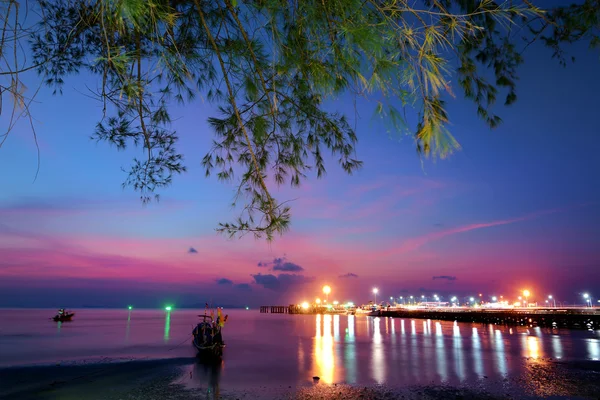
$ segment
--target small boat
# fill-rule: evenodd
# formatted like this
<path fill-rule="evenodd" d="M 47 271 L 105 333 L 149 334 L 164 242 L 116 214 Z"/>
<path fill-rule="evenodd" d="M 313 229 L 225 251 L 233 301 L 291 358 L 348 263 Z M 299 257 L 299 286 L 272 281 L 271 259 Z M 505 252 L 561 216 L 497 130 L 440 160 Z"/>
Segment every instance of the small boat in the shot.
<path fill-rule="evenodd" d="M 221 309 L 217 309 L 218 315 L 216 321 L 213 318 L 213 313 L 211 310 L 211 315 L 199 315 L 202 319 L 192 331 L 193 338 L 192 343 L 197 350 L 199 355 L 204 355 L 217 357 L 221 357 L 225 346 L 222 336 L 221 329 L 226 321 L 228 316 L 222 317 Z"/>
<path fill-rule="evenodd" d="M 66 311 L 63 309 L 59 309 L 57 314 L 51 319 L 56 322 L 60 322 L 71 321 L 75 313 L 70 311 Z"/>

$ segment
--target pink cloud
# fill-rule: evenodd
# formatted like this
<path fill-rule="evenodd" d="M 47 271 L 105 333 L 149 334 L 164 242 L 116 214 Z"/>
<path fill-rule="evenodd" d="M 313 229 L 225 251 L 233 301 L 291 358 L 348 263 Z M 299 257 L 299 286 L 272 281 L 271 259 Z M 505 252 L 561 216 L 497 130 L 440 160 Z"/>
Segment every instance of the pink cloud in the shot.
<path fill-rule="evenodd" d="M 552 214 L 563 211 L 569 208 L 555 208 L 531 213 L 523 216 L 504 220 L 499 220 L 483 223 L 478 223 L 470 224 L 427 234 L 403 241 L 401 245 L 390 251 L 390 254 L 400 254 L 413 251 L 432 241 L 440 239 L 444 237 L 461 233 L 497 226 L 506 225 L 514 223 L 533 219 L 545 215 Z"/>

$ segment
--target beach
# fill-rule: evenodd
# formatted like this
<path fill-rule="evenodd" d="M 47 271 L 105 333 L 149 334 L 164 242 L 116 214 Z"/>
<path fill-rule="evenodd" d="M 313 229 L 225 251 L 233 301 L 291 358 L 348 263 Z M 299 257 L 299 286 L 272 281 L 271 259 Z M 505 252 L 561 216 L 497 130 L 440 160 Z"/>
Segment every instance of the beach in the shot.
<path fill-rule="evenodd" d="M 277 381 L 263 383 L 245 388 L 228 388 L 218 383 L 218 366 L 204 363 L 195 359 L 167 359 L 169 360 L 127 361 L 59 366 L 27 367 L 0 370 L 0 399 L 158 399 L 322 399 L 435 399 L 439 398 L 472 399 L 526 399 L 543 397 L 597 399 L 600 388 L 600 362 L 560 362 L 549 360 L 524 360 L 527 373 L 496 380 L 486 378 L 461 385 L 440 384 L 422 385 L 397 385 L 392 382 L 385 385 L 353 385 L 341 383 L 325 384 L 317 381 L 299 386 L 280 385 Z M 191 368 L 190 363 L 196 364 L 199 368 Z M 205 379 L 213 373 L 213 379 Z M 203 369 L 199 376 L 193 375 Z"/>

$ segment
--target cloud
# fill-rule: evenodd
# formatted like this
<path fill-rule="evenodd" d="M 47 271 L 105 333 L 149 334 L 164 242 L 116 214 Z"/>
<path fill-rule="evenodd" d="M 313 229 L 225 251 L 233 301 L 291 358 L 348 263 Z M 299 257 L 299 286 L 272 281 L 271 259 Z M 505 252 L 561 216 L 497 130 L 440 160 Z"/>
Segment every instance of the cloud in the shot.
<path fill-rule="evenodd" d="M 242 284 L 237 284 L 236 283 L 235 288 L 241 290 L 250 291 L 252 290 L 250 284 L 246 283 L 240 283 Z"/>
<path fill-rule="evenodd" d="M 191 247 L 190 247 L 188 251 L 188 253 L 193 254 L 199 253 L 198 252 L 195 248 Z"/>
<path fill-rule="evenodd" d="M 272 262 L 260 262 L 256 265 L 259 267 L 267 267 L 272 266 L 271 271 L 292 272 L 299 272 L 304 271 L 304 268 L 297 264 L 287 261 L 287 257 L 281 257 L 277 258 L 274 258 Z"/>
<path fill-rule="evenodd" d="M 216 282 L 219 285 L 232 285 L 233 283 L 233 281 L 229 279 L 225 278 L 219 278 L 221 279 L 217 279 Z"/>
<path fill-rule="evenodd" d="M 358 278 L 358 275 L 353 273 L 345 273 L 347 274 L 339 275 L 339 278 Z"/>
<path fill-rule="evenodd" d="M 296 264 L 290 262 L 286 262 L 284 263 L 278 264 L 273 267 L 272 270 L 275 271 L 296 272 L 304 271 L 304 268 Z"/>
<path fill-rule="evenodd" d="M 454 281 L 457 279 L 456 276 L 440 275 L 442 276 L 434 276 L 433 275 L 432 280 L 443 280 Z"/>
<path fill-rule="evenodd" d="M 401 254 L 415 250 L 432 241 L 440 239 L 447 236 L 463 233 L 475 230 L 511 224 L 534 219 L 545 215 L 554 214 L 574 207 L 567 207 L 565 208 L 559 208 L 543 210 L 510 219 L 498 220 L 482 223 L 477 223 L 465 225 L 453 228 L 430 233 L 406 240 L 397 248 L 388 252 L 388 253 Z M 588 205 L 587 203 L 575 206 L 576 207 L 580 207 Z"/>
<path fill-rule="evenodd" d="M 256 284 L 263 286 L 264 288 L 276 291 L 284 291 L 291 287 L 291 286 L 305 284 L 313 281 L 315 279 L 312 277 L 305 277 L 304 275 L 292 274 L 280 274 L 276 276 L 272 274 L 259 274 L 250 275 L 254 278 Z"/>

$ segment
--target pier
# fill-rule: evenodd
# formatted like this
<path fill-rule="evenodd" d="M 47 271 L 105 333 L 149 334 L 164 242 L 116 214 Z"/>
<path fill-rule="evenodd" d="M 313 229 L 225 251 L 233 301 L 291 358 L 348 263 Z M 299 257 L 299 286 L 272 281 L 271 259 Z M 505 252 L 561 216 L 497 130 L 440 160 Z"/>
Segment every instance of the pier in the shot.
<path fill-rule="evenodd" d="M 409 319 L 423 319 L 504 325 L 536 326 L 554 328 L 591 329 L 600 329 L 600 308 L 531 308 L 497 309 L 466 308 L 450 307 L 413 308 L 404 307 L 391 307 L 379 310 L 378 316 Z M 297 305 L 291 304 L 287 306 L 260 306 L 260 313 L 283 314 L 302 314 L 306 315 L 325 314 L 343 314 L 338 310 L 332 310 L 325 307 L 312 305 L 307 308 Z"/>
<path fill-rule="evenodd" d="M 290 306 L 261 306 L 260 309 L 260 313 L 282 314 L 294 314 L 297 307 L 298 306 L 292 305 L 288 305 Z"/>
<path fill-rule="evenodd" d="M 380 310 L 380 316 L 385 317 L 416 319 L 426 319 L 465 322 L 470 322 L 509 325 L 525 325 L 555 328 L 596 329 L 600 329 L 600 313 L 593 309 L 523 309 L 501 310 L 461 309 L 456 310 L 451 308 L 435 309 L 418 309 L 397 308 L 388 310 Z"/>
<path fill-rule="evenodd" d="M 322 314 L 327 312 L 327 308 L 323 306 L 312 306 L 308 308 L 303 308 L 302 305 L 291 304 L 287 306 L 260 306 L 260 313 L 281 314 Z"/>

